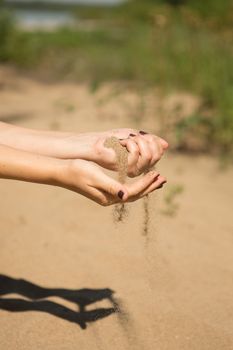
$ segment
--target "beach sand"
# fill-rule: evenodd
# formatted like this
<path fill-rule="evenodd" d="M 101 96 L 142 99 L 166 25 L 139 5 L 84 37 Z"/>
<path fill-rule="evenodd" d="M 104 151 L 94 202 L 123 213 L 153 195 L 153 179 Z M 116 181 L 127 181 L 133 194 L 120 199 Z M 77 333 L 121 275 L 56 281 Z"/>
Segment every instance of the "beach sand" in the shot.
<path fill-rule="evenodd" d="M 76 194 L 63 189 L 5 180 L 0 180 L 0 295 L 0 348 L 6 350 L 75 350 L 135 350 L 233 350 L 233 231 L 232 208 L 233 189 L 232 185 L 233 169 L 220 170 L 218 160 L 205 156 L 181 155 L 170 152 L 156 167 L 168 180 L 166 187 L 150 196 L 151 227 L 149 244 L 145 246 L 142 234 L 143 216 L 143 202 L 139 201 L 129 205 L 129 215 L 124 224 L 114 225 L 112 218 L 112 208 L 102 207 Z M 131 112 L 136 98 L 130 91 L 114 97 L 107 86 L 94 93 L 90 92 L 87 87 L 68 83 L 44 83 L 20 77 L 13 72 L 0 69 L 0 119 L 27 127 L 47 129 L 86 131 L 104 130 L 125 126 L 156 130 L 156 116 L 149 115 L 136 123 Z M 175 211 L 169 211 L 169 204 L 166 200 L 170 190 L 178 185 L 184 190 L 173 199 L 177 206 Z M 116 312 L 118 302 L 121 312 Z"/>

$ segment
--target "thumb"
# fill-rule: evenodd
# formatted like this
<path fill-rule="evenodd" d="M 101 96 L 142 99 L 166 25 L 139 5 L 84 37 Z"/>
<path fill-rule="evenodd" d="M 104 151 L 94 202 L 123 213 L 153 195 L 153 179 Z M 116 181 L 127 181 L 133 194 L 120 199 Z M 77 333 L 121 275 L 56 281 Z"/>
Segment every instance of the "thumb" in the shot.
<path fill-rule="evenodd" d="M 104 175 L 101 180 L 101 189 L 104 190 L 104 191 L 117 199 L 119 199 L 124 202 L 125 201 L 127 200 L 129 195 L 126 186 L 125 186 L 118 181 L 115 180 L 105 174 Z"/>
<path fill-rule="evenodd" d="M 169 146 L 168 142 L 165 140 L 159 137 L 160 142 L 163 148 L 163 149 L 167 149 Z"/>

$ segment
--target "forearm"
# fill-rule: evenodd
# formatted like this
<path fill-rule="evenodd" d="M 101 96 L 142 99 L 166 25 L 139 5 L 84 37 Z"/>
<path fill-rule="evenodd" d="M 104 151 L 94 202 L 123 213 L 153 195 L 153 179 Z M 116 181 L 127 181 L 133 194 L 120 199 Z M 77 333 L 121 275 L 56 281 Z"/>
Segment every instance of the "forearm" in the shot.
<path fill-rule="evenodd" d="M 59 132 L 28 129 L 0 122 L 0 144 L 15 148 L 20 150 L 42 155 L 64 159 L 73 159 L 77 158 L 91 160 L 92 148 L 89 141 L 91 134 L 80 134 L 68 132 Z M 97 137 L 97 133 L 93 133 L 93 138 Z"/>
<path fill-rule="evenodd" d="M 62 172 L 64 168 L 65 162 L 57 159 L 42 156 L 19 150 L 0 144 L 0 178 L 18 180 L 37 183 L 53 185 L 57 186 L 60 185 L 60 178 L 62 178 Z"/>

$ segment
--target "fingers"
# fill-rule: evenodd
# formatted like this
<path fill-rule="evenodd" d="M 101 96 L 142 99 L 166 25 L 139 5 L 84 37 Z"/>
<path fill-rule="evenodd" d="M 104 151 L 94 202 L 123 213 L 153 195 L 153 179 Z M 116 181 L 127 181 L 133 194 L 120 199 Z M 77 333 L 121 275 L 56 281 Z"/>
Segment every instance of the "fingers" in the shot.
<path fill-rule="evenodd" d="M 159 176 L 159 173 L 155 171 L 151 171 L 133 183 L 128 185 L 127 187 L 128 191 L 128 199 L 129 201 L 135 198 L 140 198 L 140 194 L 145 192 L 156 180 Z"/>
<path fill-rule="evenodd" d="M 162 156 L 164 152 L 168 147 L 168 143 L 163 139 L 154 135 L 141 131 L 136 131 L 128 129 L 123 129 L 114 131 L 114 136 L 118 137 L 122 146 L 126 147 L 128 154 L 128 176 L 132 177 L 137 176 L 154 166 Z M 95 192 L 101 205 L 108 205 L 123 202 L 134 201 L 160 188 L 166 181 L 165 177 L 160 176 L 155 172 L 149 172 L 137 181 L 129 185 L 123 185 L 107 176 L 103 173 L 99 182 L 98 186 L 99 193 Z M 115 170 L 113 166 L 111 170 Z"/>
<path fill-rule="evenodd" d="M 167 182 L 166 179 L 158 174 L 149 185 L 144 187 L 141 191 L 136 192 L 135 191 L 133 195 L 131 192 L 128 198 L 128 202 L 132 202 L 142 198 L 147 195 L 156 190 L 160 188 Z"/>
<path fill-rule="evenodd" d="M 140 194 L 140 198 L 141 198 L 149 194 L 155 190 L 162 188 L 163 186 L 167 181 L 164 177 L 159 175 L 154 182 L 143 191 Z M 137 199 L 136 197 L 135 201 Z"/>
<path fill-rule="evenodd" d="M 160 159 L 164 151 L 161 143 L 159 138 L 153 135 L 148 135 L 150 134 L 144 136 L 140 135 L 130 134 L 128 138 L 124 140 L 120 140 L 121 144 L 126 147 L 129 153 L 128 158 L 128 176 L 133 177 L 137 176 L 144 172 L 145 170 L 149 169 L 154 166 L 156 162 Z"/>
<path fill-rule="evenodd" d="M 101 171 L 99 171 L 98 174 L 98 179 L 96 175 L 95 179 L 95 183 L 93 187 L 94 187 L 102 192 L 105 196 L 107 200 L 107 201 L 112 202 L 109 204 L 113 204 L 122 201 L 126 201 L 128 198 L 128 190 L 126 186 L 115 180 L 110 177 Z M 102 196 L 103 201 L 105 201 L 103 197 Z M 102 203 L 103 205 L 106 203 Z"/>
<path fill-rule="evenodd" d="M 144 132 L 140 132 L 140 133 L 136 135 L 132 134 L 129 135 L 129 138 L 132 139 L 137 146 L 139 151 L 139 155 L 138 160 L 136 167 L 133 168 L 136 169 L 132 172 L 131 170 L 131 176 L 137 176 L 137 175 L 154 166 L 161 158 L 165 150 L 168 146 L 168 143 L 164 140 L 154 135 L 148 134 Z"/>
<path fill-rule="evenodd" d="M 127 202 L 131 202 L 141 198 L 146 195 L 158 188 L 167 180 L 158 174 L 159 173 L 155 171 L 151 171 L 133 183 L 126 185 L 124 185 L 113 179 L 101 172 L 101 179 L 99 176 L 98 182 L 95 182 L 95 185 L 90 192 L 90 194 L 96 202 L 104 206 L 112 205 L 113 204 Z"/>
<path fill-rule="evenodd" d="M 128 157 L 128 176 L 132 176 L 131 177 L 135 176 L 138 171 L 137 169 L 137 165 L 139 158 L 139 149 L 137 145 L 131 138 L 126 138 L 128 139 L 122 140 L 120 141 L 121 145 L 126 147 L 128 152 L 129 152 Z"/>
<path fill-rule="evenodd" d="M 142 198 L 147 195 L 156 190 L 162 187 L 167 181 L 166 179 L 155 171 L 151 171 L 145 175 L 138 180 L 133 183 L 129 185 L 123 185 L 116 181 L 109 178 L 106 182 L 105 191 L 105 198 L 102 198 L 102 205 L 108 205 L 125 202 L 132 202 Z"/>
<path fill-rule="evenodd" d="M 158 188 L 166 179 L 162 177 L 155 171 L 151 171 L 146 174 L 137 180 L 130 184 L 123 184 L 113 179 L 104 173 L 101 168 L 88 161 L 82 160 L 76 160 L 69 163 L 67 168 L 62 177 L 61 187 L 63 187 L 73 191 L 79 193 L 103 206 L 131 201 L 138 199 Z"/>
<path fill-rule="evenodd" d="M 165 140 L 159 137 L 160 142 L 164 150 L 166 150 L 169 146 L 168 142 Z"/>
<path fill-rule="evenodd" d="M 103 206 L 107 206 L 119 203 L 129 202 L 133 202 L 140 199 L 156 190 L 161 188 L 167 182 L 165 178 L 154 172 L 150 172 L 133 184 L 126 186 L 124 186 L 116 182 L 114 183 L 108 184 L 108 188 L 105 187 L 106 192 L 102 190 L 93 189 L 93 193 L 88 197 Z"/>
<path fill-rule="evenodd" d="M 79 193 L 90 199 L 95 202 L 103 206 L 107 206 L 111 204 L 113 204 L 110 200 L 108 194 L 103 191 L 98 189 L 91 186 L 87 187 L 86 191 L 82 191 L 84 192 L 79 191 Z"/>
<path fill-rule="evenodd" d="M 137 137 L 133 137 L 133 138 L 139 149 L 140 156 L 138 160 L 137 166 L 139 173 L 141 173 L 151 167 L 152 163 L 151 162 L 153 158 L 153 151 L 150 144 L 147 140 L 140 136 L 135 136 Z"/>
<path fill-rule="evenodd" d="M 148 138 L 148 142 L 152 156 L 151 158 L 150 167 L 153 167 L 156 163 L 160 159 L 164 152 L 162 145 L 157 137 L 153 135 L 146 137 Z"/>
<path fill-rule="evenodd" d="M 133 129 L 118 129 L 110 131 L 112 135 L 118 138 L 122 146 L 126 147 L 128 152 L 128 167 L 127 172 L 128 176 L 133 177 L 138 176 L 146 170 L 152 168 L 156 163 L 162 156 L 164 152 L 168 147 L 168 143 L 163 139 L 157 136 L 147 133 L 143 131 L 137 131 Z M 103 143 L 106 137 L 104 137 L 101 144 L 102 148 L 96 146 L 97 153 L 99 157 L 97 163 L 102 166 L 114 171 L 117 170 L 117 166 L 116 159 L 114 151 L 107 148 L 103 147 Z M 104 148 L 104 152 L 99 151 Z"/>

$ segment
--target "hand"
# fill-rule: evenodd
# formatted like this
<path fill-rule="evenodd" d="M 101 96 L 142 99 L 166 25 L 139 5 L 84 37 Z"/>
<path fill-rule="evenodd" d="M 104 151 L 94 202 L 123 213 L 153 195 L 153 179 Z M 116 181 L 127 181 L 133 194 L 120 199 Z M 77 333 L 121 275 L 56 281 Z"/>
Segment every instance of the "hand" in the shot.
<path fill-rule="evenodd" d="M 79 193 L 103 206 L 107 206 L 118 203 L 127 202 L 131 202 L 143 197 L 155 190 L 162 187 L 166 180 L 165 178 L 161 176 L 155 171 L 151 171 L 133 183 L 129 184 L 122 184 L 106 175 L 99 167 L 89 161 L 81 160 L 72 160 L 67 163 L 65 169 L 59 177 L 58 186 L 66 188 L 75 192 Z"/>
<path fill-rule="evenodd" d="M 64 160 L 38 155 L 28 152 L 22 151 L 0 144 L 0 178 L 18 180 L 56 186 L 63 187 L 81 194 L 104 206 L 120 202 L 125 202 L 134 201 L 161 187 L 167 180 L 154 171 L 148 173 L 138 180 L 131 184 L 127 185 L 123 185 L 109 177 L 96 165 L 89 161 L 81 160 Z"/>
<path fill-rule="evenodd" d="M 94 145 L 92 154 L 93 156 L 92 160 L 102 166 L 108 169 L 117 171 L 116 157 L 114 151 L 108 148 L 104 147 L 104 143 L 107 137 L 114 136 L 119 139 L 122 146 L 126 147 L 129 153 L 128 156 L 128 168 L 127 172 L 128 176 L 133 177 L 137 176 L 149 169 L 153 167 L 161 158 L 164 152 L 168 147 L 168 143 L 160 137 L 141 131 L 137 131 L 133 129 L 120 129 L 116 130 L 111 130 L 105 133 L 98 138 Z"/>
<path fill-rule="evenodd" d="M 105 168 L 117 171 L 117 166 L 116 157 L 114 151 L 103 146 L 106 138 L 113 136 L 122 139 L 121 144 L 126 147 L 129 153 L 128 158 L 128 176 L 135 177 L 154 165 L 161 157 L 163 153 L 168 147 L 168 143 L 164 140 L 154 135 L 128 128 L 118 129 L 102 132 L 97 132 L 81 134 L 73 133 L 33 130 L 15 126 L 0 122 L 0 138 L 2 144 L 19 150 L 33 153 L 39 155 L 62 159 L 80 159 L 93 161 Z"/>

